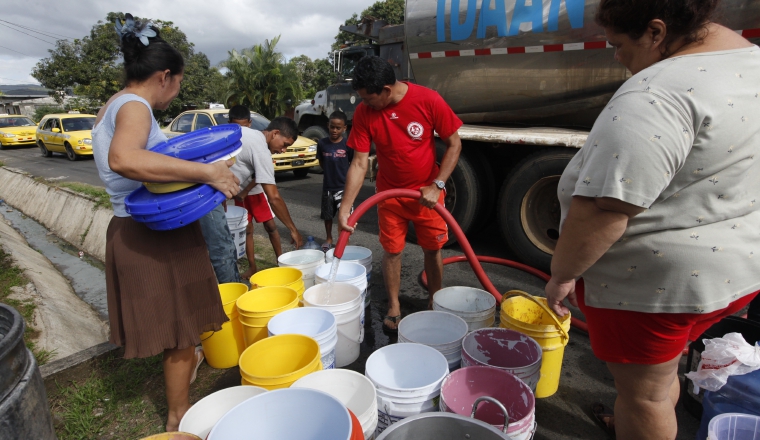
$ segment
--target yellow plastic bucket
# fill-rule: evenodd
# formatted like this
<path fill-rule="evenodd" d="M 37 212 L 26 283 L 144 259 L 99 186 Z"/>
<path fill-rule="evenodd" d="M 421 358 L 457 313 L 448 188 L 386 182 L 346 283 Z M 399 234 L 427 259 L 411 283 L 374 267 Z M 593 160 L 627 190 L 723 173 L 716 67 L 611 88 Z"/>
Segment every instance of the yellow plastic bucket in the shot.
<path fill-rule="evenodd" d="M 298 379 L 308 374 L 322 369 L 320 350 L 317 341 L 308 336 L 296 334 L 287 334 L 274 336 L 258 341 L 246 349 L 240 358 L 240 369 L 241 377 L 250 384 L 271 390 L 288 387 Z"/>
<path fill-rule="evenodd" d="M 231 368 L 237 365 L 240 356 L 246 347 L 244 339 L 243 330 L 238 318 L 238 312 L 235 306 L 236 300 L 248 290 L 246 285 L 241 283 L 227 283 L 219 285 L 220 296 L 225 313 L 230 321 L 223 324 L 221 330 L 202 333 L 200 337 L 207 363 L 213 368 L 222 369 Z"/>
<path fill-rule="evenodd" d="M 272 317 L 283 311 L 298 307 L 298 293 L 293 289 L 286 287 L 264 287 L 247 292 L 237 300 L 238 317 L 241 327 L 246 347 L 268 336 L 267 325 Z"/>
<path fill-rule="evenodd" d="M 303 280 L 303 273 L 298 269 L 291 267 L 276 267 L 260 271 L 254 274 L 250 279 L 251 285 L 256 285 L 260 288 L 262 287 L 279 286 L 291 288 L 297 292 L 300 304 L 303 304 L 303 294 L 305 290 L 305 286 Z"/>
<path fill-rule="evenodd" d="M 549 397 L 555 393 L 558 388 L 562 364 L 564 349 L 568 342 L 571 317 L 569 313 L 563 317 L 558 317 L 548 306 L 545 298 L 534 297 L 522 291 L 512 290 L 505 294 L 501 304 L 500 327 L 518 331 L 536 340 L 542 348 L 542 362 L 539 381 L 536 387 L 535 396 L 539 398 Z"/>

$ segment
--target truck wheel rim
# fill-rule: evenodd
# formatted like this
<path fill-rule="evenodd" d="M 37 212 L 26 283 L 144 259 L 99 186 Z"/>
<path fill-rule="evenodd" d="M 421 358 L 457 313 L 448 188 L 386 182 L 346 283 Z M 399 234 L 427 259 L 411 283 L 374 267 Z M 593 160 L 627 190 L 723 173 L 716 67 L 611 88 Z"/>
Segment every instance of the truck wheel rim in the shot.
<path fill-rule="evenodd" d="M 536 182 L 526 193 L 521 204 L 520 212 L 522 228 L 530 242 L 543 252 L 552 255 L 559 235 L 559 226 L 561 213 L 559 202 L 557 198 L 557 188 L 560 175 L 545 177 Z"/>
<path fill-rule="evenodd" d="M 453 212 L 456 204 L 456 199 L 457 193 L 456 186 L 453 180 L 450 176 L 445 183 L 446 191 L 444 198 L 444 206 L 449 212 Z"/>

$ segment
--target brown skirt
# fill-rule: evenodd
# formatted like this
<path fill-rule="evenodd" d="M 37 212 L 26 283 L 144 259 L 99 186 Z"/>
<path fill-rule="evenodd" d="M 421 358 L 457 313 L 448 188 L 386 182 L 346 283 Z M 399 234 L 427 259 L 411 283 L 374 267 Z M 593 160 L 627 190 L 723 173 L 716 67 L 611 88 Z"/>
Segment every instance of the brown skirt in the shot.
<path fill-rule="evenodd" d="M 182 349 L 199 344 L 201 332 L 221 329 L 221 324 L 228 320 L 224 312 L 214 271 L 209 258 L 207 248 L 198 222 L 171 231 L 154 231 L 129 217 L 113 217 L 107 230 L 106 253 L 106 277 L 108 308 L 111 331 L 110 343 L 125 347 L 124 358 L 149 357 L 160 353 L 167 349 Z"/>

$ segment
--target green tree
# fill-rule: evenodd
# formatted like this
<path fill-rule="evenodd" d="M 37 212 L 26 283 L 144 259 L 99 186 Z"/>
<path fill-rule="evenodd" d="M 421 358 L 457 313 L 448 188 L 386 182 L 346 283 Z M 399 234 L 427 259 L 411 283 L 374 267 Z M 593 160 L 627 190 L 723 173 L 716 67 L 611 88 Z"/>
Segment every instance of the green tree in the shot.
<path fill-rule="evenodd" d="M 92 28 L 89 35 L 72 41 L 58 40 L 54 49 L 49 50 L 50 56 L 40 61 L 33 69 L 32 74 L 43 86 L 52 89 L 51 95 L 57 100 L 61 98 L 54 92 L 73 88 L 74 93 L 102 105 L 111 96 L 123 87 L 123 71 L 117 35 L 112 22 L 116 19 L 124 20 L 124 14 L 120 12 L 112 12 L 107 14 L 106 20 L 97 22 Z M 178 97 L 166 112 L 155 112 L 158 118 L 178 113 L 185 107 L 201 105 L 209 100 L 209 81 L 218 81 L 222 78 L 218 71 L 210 66 L 208 58 L 202 53 L 194 51 L 194 44 L 188 41 L 186 35 L 170 21 L 150 20 L 160 31 L 161 37 L 178 50 L 185 59 L 185 81 Z"/>
<path fill-rule="evenodd" d="M 308 99 L 313 97 L 318 91 L 326 89 L 333 81 L 335 76 L 332 65 L 328 59 L 317 59 L 312 61 L 307 55 L 301 55 L 291 59 L 289 63 L 295 66 L 300 78 L 304 97 Z"/>
<path fill-rule="evenodd" d="M 384 20 L 390 24 L 403 24 L 405 16 L 404 12 L 405 0 L 379 0 L 364 10 L 359 16 L 355 13 L 348 19 L 344 22 L 344 26 L 360 24 L 361 18 L 368 17 Z M 343 31 L 339 31 L 332 46 L 332 50 L 340 49 L 345 44 L 366 44 L 367 39 Z"/>
<path fill-rule="evenodd" d="M 239 104 L 245 105 L 268 118 L 272 118 L 282 114 L 289 108 L 299 103 L 303 98 L 303 90 L 301 84 L 301 78 L 295 64 L 287 63 L 283 55 L 275 50 L 280 36 L 245 49 L 240 52 L 233 50 L 228 52 L 228 58 L 219 65 L 228 69 L 225 75 L 227 81 L 226 96 L 224 101 L 228 107 Z"/>

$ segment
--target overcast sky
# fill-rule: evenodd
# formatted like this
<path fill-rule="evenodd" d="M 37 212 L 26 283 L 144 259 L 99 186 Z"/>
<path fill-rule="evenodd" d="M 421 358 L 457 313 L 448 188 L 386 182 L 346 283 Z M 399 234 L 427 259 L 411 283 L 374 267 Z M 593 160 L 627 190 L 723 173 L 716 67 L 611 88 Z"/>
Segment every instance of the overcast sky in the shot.
<path fill-rule="evenodd" d="M 39 60 L 48 56 L 48 50 L 54 47 L 55 38 L 83 38 L 99 20 L 104 20 L 108 12 L 129 12 L 136 16 L 171 21 L 184 32 L 197 51 L 205 53 L 214 65 L 226 58 L 228 51 L 234 48 L 240 50 L 281 34 L 277 49 L 289 58 L 305 53 L 313 59 L 326 57 L 340 25 L 354 13 L 359 14 L 375 0 L 135 0 L 131 1 L 75 0 L 23 0 L 19 1 L 3 1 L 0 10 L 0 84 L 39 83 L 29 74 Z"/>

